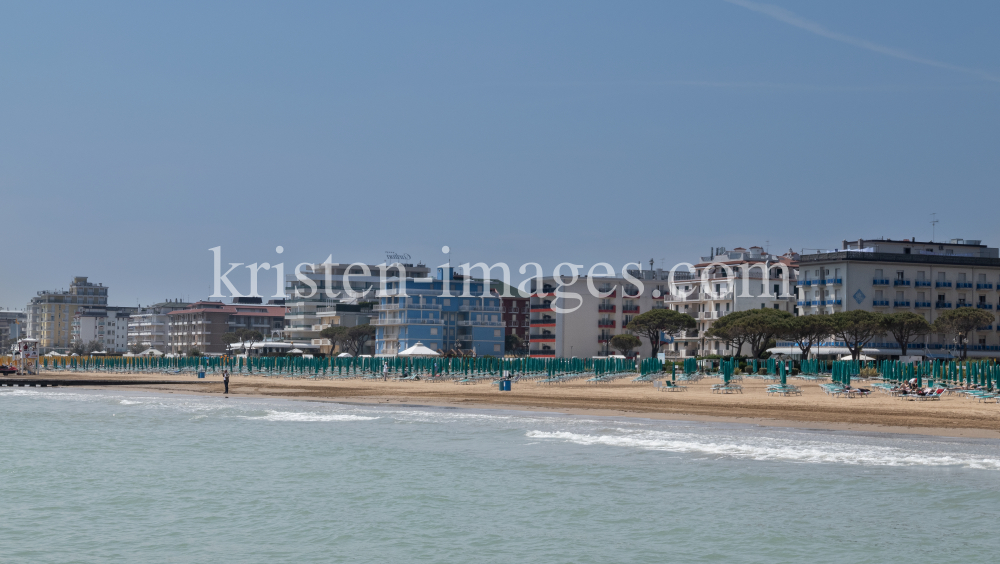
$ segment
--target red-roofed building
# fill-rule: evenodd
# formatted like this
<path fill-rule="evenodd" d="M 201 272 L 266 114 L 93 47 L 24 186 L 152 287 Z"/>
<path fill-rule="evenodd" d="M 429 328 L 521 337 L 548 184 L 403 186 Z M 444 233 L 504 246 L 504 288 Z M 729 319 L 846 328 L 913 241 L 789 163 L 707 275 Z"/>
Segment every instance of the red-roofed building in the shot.
<path fill-rule="evenodd" d="M 222 335 L 242 328 L 260 331 L 266 338 L 276 331 L 282 331 L 284 324 L 285 306 L 254 304 L 228 304 L 212 301 L 199 301 L 185 309 L 169 312 L 168 337 L 168 352 L 183 354 L 194 348 L 206 354 L 222 354 L 226 352 L 226 346 L 222 341 Z"/>

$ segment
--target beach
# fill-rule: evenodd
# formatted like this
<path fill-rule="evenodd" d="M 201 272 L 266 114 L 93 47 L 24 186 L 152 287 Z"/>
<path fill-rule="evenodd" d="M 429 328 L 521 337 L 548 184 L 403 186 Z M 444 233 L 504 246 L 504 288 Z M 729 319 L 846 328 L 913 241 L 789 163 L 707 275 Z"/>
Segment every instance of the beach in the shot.
<path fill-rule="evenodd" d="M 767 396 L 765 389 L 770 382 L 756 379 L 744 379 L 742 394 L 713 394 L 710 387 L 720 381 L 714 377 L 688 384 L 687 392 L 660 392 L 650 383 L 633 383 L 627 378 L 610 383 L 588 384 L 581 380 L 549 385 L 526 381 L 514 383 L 510 392 L 502 392 L 488 382 L 469 384 L 450 382 L 372 380 L 359 378 L 337 380 L 236 375 L 231 379 L 230 396 L 262 397 L 364 404 L 401 404 L 549 412 L 657 419 L 746 423 L 768 426 L 873 432 L 920 434 L 972 438 L 1000 439 L 1000 405 L 980 402 L 956 395 L 946 395 L 939 401 L 906 401 L 875 391 L 867 398 L 838 398 L 825 394 L 816 382 L 795 380 L 789 381 L 802 389 L 802 396 Z M 127 388 L 191 394 L 222 395 L 221 376 L 209 374 L 206 382 L 191 375 L 72 373 L 56 372 L 38 376 L 77 379 L 191 380 L 191 384 L 135 384 Z"/>

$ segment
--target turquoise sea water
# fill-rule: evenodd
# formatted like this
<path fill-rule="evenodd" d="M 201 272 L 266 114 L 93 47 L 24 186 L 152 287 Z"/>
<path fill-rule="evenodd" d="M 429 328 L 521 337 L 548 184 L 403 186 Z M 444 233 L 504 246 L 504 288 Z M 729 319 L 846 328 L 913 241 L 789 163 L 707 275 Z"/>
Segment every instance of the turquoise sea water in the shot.
<path fill-rule="evenodd" d="M 298 562 L 507 562 L 572 563 L 647 562 L 994 562 L 1000 549 L 1000 441 L 762 428 L 750 426 L 395 406 L 361 406 L 330 403 L 77 390 L 3 389 L 0 397 L 0 562 Z"/>

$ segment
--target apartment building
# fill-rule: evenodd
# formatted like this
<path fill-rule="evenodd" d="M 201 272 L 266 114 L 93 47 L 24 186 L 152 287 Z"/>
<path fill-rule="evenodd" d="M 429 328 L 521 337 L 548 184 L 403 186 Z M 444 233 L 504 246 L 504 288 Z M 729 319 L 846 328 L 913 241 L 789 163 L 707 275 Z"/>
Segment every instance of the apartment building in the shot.
<path fill-rule="evenodd" d="M 0 346 L 10 341 L 15 341 L 23 336 L 27 321 L 27 313 L 18 311 L 0 311 Z M 7 351 L 6 346 L 0 350 Z M 0 354 L 5 354 L 1 351 Z"/>
<path fill-rule="evenodd" d="M 139 308 L 131 317 L 128 324 L 128 345 L 140 345 L 145 349 L 155 349 L 161 352 L 167 352 L 168 340 L 169 312 L 188 308 L 192 304 L 179 300 L 168 300 L 159 303 Z"/>
<path fill-rule="evenodd" d="M 529 354 L 533 357 L 591 357 L 618 353 L 609 346 L 613 335 L 625 332 L 623 328 L 638 314 L 657 308 L 665 308 L 664 298 L 668 293 L 668 270 L 635 270 L 628 273 L 635 279 L 642 281 L 642 290 L 633 282 L 623 277 L 607 276 L 589 278 L 584 275 L 575 283 L 561 287 L 553 277 L 543 277 L 540 289 L 533 280 L 529 299 L 530 345 Z M 642 356 L 650 356 L 651 345 L 644 340 L 637 353 Z M 556 298 L 555 293 L 557 289 L 562 293 L 578 294 L 580 298 L 572 297 Z M 601 297 L 592 294 L 588 282 L 592 284 Z"/>
<path fill-rule="evenodd" d="M 502 356 L 504 352 L 504 323 L 501 319 L 501 303 L 499 298 L 490 294 L 489 280 L 475 279 L 455 274 L 450 267 L 437 268 L 436 279 L 395 278 L 388 280 L 383 295 L 375 307 L 378 317 L 372 321 L 376 328 L 376 355 L 393 355 L 419 342 L 433 350 L 463 354 Z M 404 283 L 407 296 L 402 296 L 401 287 Z"/>
<path fill-rule="evenodd" d="M 88 281 L 88 277 L 74 277 L 71 282 L 69 291 L 40 291 L 29 302 L 26 307 L 27 321 L 27 336 L 38 340 L 40 352 L 55 350 L 67 352 L 73 340 L 72 325 L 74 314 L 85 309 L 99 309 L 107 307 L 108 287 Z"/>
<path fill-rule="evenodd" d="M 261 303 L 244 303 L 249 300 L 244 299 L 243 303 L 226 304 L 216 301 L 199 301 L 186 308 L 168 312 L 167 352 L 183 354 L 194 348 L 206 354 L 222 354 L 226 352 L 226 347 L 221 338 L 223 334 L 243 328 L 260 331 L 266 338 L 274 332 L 280 332 L 284 326 L 285 310 L 284 305 L 265 305 Z"/>
<path fill-rule="evenodd" d="M 695 330 L 685 332 L 664 348 L 679 357 L 749 354 L 749 346 L 744 344 L 744 350 L 737 351 L 720 340 L 708 338 L 705 334 L 717 320 L 732 312 L 754 309 L 776 309 L 793 315 L 797 314 L 796 288 L 798 283 L 798 254 L 791 250 L 781 256 L 771 254 L 761 247 L 755 246 L 749 248 L 737 247 L 731 250 L 721 247 L 712 249 L 711 255 L 702 257 L 690 273 L 676 273 L 674 279 L 676 288 L 665 299 L 668 308 L 693 316 L 698 322 Z"/>
<path fill-rule="evenodd" d="M 917 313 L 932 323 L 944 312 L 963 307 L 975 307 L 994 314 L 1000 307 L 1000 250 L 983 245 L 979 240 L 952 239 L 948 242 L 920 242 L 913 239 L 891 240 L 887 239 L 843 241 L 841 249 L 800 256 L 799 315 L 856 310 L 878 311 L 886 313 L 906 311 Z M 1000 349 L 1000 326 L 994 317 L 994 322 L 981 328 L 969 338 L 970 356 L 996 356 Z M 954 345 L 950 336 L 933 334 L 921 338 L 919 343 L 910 346 L 910 354 L 939 355 L 948 356 Z M 877 355 L 898 355 L 901 351 L 890 335 L 874 340 L 865 351 Z M 791 343 L 778 343 L 785 347 Z"/>
<path fill-rule="evenodd" d="M 377 291 L 383 279 L 404 277 L 423 278 L 430 276 L 430 269 L 422 264 L 401 263 L 385 266 L 317 263 L 301 269 L 301 274 L 308 282 L 300 280 L 296 275 L 286 275 L 285 288 L 287 310 L 283 335 L 285 339 L 311 342 L 321 340 L 319 332 L 335 318 L 341 320 L 337 312 L 350 313 L 349 309 L 337 309 L 339 304 L 358 304 L 364 302 L 374 302 L 378 300 Z M 365 294 L 353 296 L 347 295 L 344 283 L 344 274 L 349 276 L 350 289 L 357 294 Z M 355 323 L 360 320 L 345 319 L 346 323 Z"/>
<path fill-rule="evenodd" d="M 320 322 L 314 329 L 318 333 L 327 327 L 343 327 L 347 328 L 359 325 L 368 325 L 376 315 L 371 304 L 356 304 L 338 303 L 328 305 L 316 314 Z M 317 346 L 322 354 L 334 354 L 344 352 L 333 345 L 329 339 L 320 337 L 312 339 L 312 345 Z M 375 351 L 375 341 L 368 341 L 360 353 L 364 355 L 373 355 Z"/>
<path fill-rule="evenodd" d="M 71 330 L 72 334 L 71 342 L 86 344 L 95 342 L 99 344 L 100 350 L 113 354 L 122 354 L 128 351 L 128 327 L 130 316 L 138 308 L 116 307 L 107 307 L 94 309 L 84 309 L 74 314 Z"/>

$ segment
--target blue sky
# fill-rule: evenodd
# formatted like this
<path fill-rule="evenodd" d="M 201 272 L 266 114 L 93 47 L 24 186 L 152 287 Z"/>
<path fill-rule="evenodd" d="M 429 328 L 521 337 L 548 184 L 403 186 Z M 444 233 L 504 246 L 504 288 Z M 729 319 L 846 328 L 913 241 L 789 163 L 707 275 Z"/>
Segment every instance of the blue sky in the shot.
<path fill-rule="evenodd" d="M 0 286 L 0 306 L 21 308 L 36 290 L 65 288 L 74 274 L 110 285 L 113 306 L 207 296 L 212 284 L 212 247 L 222 245 L 225 262 L 284 262 L 289 273 L 299 261 L 383 261 L 385 251 L 405 252 L 431 265 L 440 263 L 442 244 L 452 247 L 452 261 L 575 263 L 694 260 L 714 246 L 770 245 L 771 251 L 833 247 L 846 237 L 931 237 L 930 213 L 938 213 L 937 238 L 973 238 L 1000 245 L 995 215 L 1000 143 L 1000 4 L 993 2 L 860 2 L 705 0 L 664 2 L 185 3 L 8 3 L 0 7 L 0 172 L 6 254 Z"/>

